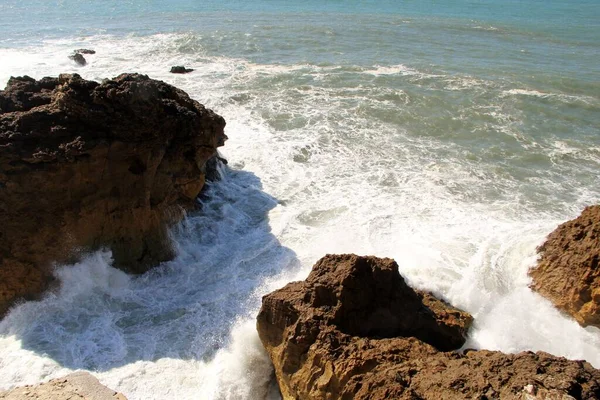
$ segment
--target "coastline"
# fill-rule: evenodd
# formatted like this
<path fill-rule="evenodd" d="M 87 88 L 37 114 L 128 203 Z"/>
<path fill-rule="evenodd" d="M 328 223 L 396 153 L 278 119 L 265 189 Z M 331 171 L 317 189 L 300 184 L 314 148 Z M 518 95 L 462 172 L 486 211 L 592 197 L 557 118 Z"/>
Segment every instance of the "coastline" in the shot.
<path fill-rule="evenodd" d="M 67 0 L 53 7 L 36 1 L 0 7 L 7 20 L 0 43 L 0 85 L 13 76 L 26 74 L 37 79 L 67 72 L 98 83 L 124 72 L 138 72 L 178 88 L 227 119 L 227 144 L 222 150 L 230 165 L 217 167 L 224 180 L 205 185 L 205 192 L 182 212 L 184 219 L 168 231 L 174 257 L 141 276 L 123 275 L 110 252 L 92 252 L 74 263 L 67 259 L 50 269 L 62 283 L 40 300 L 18 304 L 0 325 L 0 388 L 4 389 L 85 370 L 131 399 L 164 398 L 250 399 L 267 397 L 270 363 L 254 327 L 262 296 L 309 275 L 312 265 L 326 253 L 352 253 L 394 258 L 409 286 L 430 292 L 474 316 L 475 322 L 463 347 L 513 353 L 541 351 L 600 367 L 600 337 L 595 327 L 583 327 L 531 289 L 530 268 L 537 264 L 537 249 L 557 225 L 577 217 L 586 206 L 600 203 L 599 84 L 597 7 L 589 0 L 541 3 L 526 1 L 512 6 L 487 0 L 474 5 L 465 0 L 434 7 L 431 0 L 416 3 L 312 2 L 204 2 L 202 6 L 182 0 L 166 5 L 138 1 L 90 6 L 81 1 Z M 94 49 L 96 54 L 84 54 L 85 67 L 68 58 L 75 50 Z M 38 215 L 22 214 L 27 226 L 43 226 Z M 172 65 L 194 70 L 183 75 L 169 73 Z M 45 196 L 35 193 L 26 199 L 33 204 Z"/>

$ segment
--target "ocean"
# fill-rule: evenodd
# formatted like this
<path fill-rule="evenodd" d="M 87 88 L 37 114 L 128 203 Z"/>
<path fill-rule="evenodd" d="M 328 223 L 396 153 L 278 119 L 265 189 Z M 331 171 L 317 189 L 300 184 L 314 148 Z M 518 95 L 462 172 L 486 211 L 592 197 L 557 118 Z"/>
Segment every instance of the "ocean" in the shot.
<path fill-rule="evenodd" d="M 351 253 L 392 257 L 411 286 L 432 291 L 476 317 L 466 347 L 516 352 L 537 349 L 573 359 L 585 359 L 600 369 L 600 329 L 582 328 L 528 288 L 527 270 L 536 262 L 536 248 L 558 224 L 577 216 L 585 206 L 600 203 L 600 6 L 597 0 L 408 0 L 206 1 L 108 0 L 0 0 L 0 87 L 12 76 L 27 75 L 37 78 L 72 72 L 97 81 L 126 72 L 139 72 L 177 86 L 226 118 L 229 139 L 221 153 L 230 163 L 221 169 L 222 181 L 211 183 L 200 213 L 192 213 L 171 232 L 179 255 L 143 276 L 131 277 L 111 267 L 110 252 L 95 252 L 74 266 L 57 266 L 63 286 L 40 301 L 20 304 L 0 323 L 0 389 L 46 380 L 80 369 L 90 371 L 105 384 L 133 399 L 276 399 L 270 364 L 257 336 L 254 322 L 263 295 L 293 280 L 305 279 L 315 261 L 327 253 Z M 77 48 L 95 49 L 83 68 L 67 57 Z M 168 73 L 173 64 L 196 69 L 186 76 Z"/>

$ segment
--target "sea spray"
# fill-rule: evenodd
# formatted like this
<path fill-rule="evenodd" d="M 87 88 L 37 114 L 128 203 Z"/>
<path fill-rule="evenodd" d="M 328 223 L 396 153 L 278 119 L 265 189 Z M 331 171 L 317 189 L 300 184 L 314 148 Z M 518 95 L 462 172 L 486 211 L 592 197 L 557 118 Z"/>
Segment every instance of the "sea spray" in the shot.
<path fill-rule="evenodd" d="M 600 365 L 600 335 L 595 328 L 581 328 L 528 289 L 527 269 L 535 264 L 537 247 L 558 223 L 575 217 L 585 205 L 600 202 L 599 86 L 598 81 L 598 7 L 591 1 L 510 3 L 485 1 L 476 7 L 464 0 L 439 7 L 428 1 L 401 5 L 397 2 L 269 2 L 203 2 L 201 6 L 182 1 L 165 5 L 109 2 L 92 10 L 81 2 L 69 0 L 52 10 L 36 1 L 1 9 L 10 24 L 0 41 L 0 82 L 25 73 L 36 78 L 68 72 L 99 81 L 129 70 L 172 83 L 226 118 L 229 139 L 222 153 L 230 162 L 221 182 L 212 183 L 199 211 L 172 231 L 179 256 L 142 277 L 125 277 L 110 266 L 110 254 L 102 252 L 59 270 L 64 286 L 41 301 L 20 304 L 0 325 L 0 388 L 57 377 L 77 368 L 89 369 L 104 383 L 134 399 L 252 399 L 267 396 L 271 372 L 252 325 L 262 296 L 292 280 L 305 279 L 313 263 L 327 253 L 348 252 L 393 257 L 410 284 L 434 292 L 476 316 L 467 345 L 509 351 L 542 350 Z M 76 48 L 96 49 L 83 68 L 66 58 Z M 195 72 L 177 77 L 168 72 L 172 65 L 187 65 Z M 83 29 L 82 13 L 91 13 Z"/>

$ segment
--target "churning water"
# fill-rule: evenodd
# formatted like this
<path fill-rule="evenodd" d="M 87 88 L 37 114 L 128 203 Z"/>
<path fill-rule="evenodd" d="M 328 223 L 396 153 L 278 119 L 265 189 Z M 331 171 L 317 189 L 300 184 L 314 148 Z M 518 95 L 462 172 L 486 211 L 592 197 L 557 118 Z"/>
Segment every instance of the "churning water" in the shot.
<path fill-rule="evenodd" d="M 221 152 L 230 162 L 220 182 L 211 184 L 201 213 L 191 215 L 172 232 L 179 256 L 141 277 L 130 277 L 112 268 L 109 252 L 97 252 L 75 265 L 56 268 L 64 286 L 41 301 L 18 305 L 0 324 L 0 389 L 35 382 L 79 369 L 89 370 L 106 384 L 133 399 L 262 399 L 276 396 L 270 383 L 271 369 L 253 325 L 262 295 L 296 279 L 304 279 L 313 263 L 326 253 L 348 252 L 394 257 L 411 285 L 432 291 L 473 314 L 476 321 L 466 346 L 507 351 L 542 350 L 600 365 L 600 331 L 581 328 L 528 288 L 527 269 L 536 262 L 535 249 L 559 223 L 576 216 L 584 206 L 600 202 L 600 10 L 595 1 L 455 1 L 443 6 L 433 1 L 225 1 L 119 1 L 89 2 L 78 0 L 20 2 L 5 0 L 0 1 L 0 83 L 13 75 L 48 76 L 70 71 L 96 81 L 125 72 L 140 72 L 176 85 L 226 118 L 229 140 Z M 73 49 L 84 47 L 96 50 L 83 68 L 66 58 Z M 172 65 L 186 65 L 196 72 L 180 76 L 167 73 Z"/>

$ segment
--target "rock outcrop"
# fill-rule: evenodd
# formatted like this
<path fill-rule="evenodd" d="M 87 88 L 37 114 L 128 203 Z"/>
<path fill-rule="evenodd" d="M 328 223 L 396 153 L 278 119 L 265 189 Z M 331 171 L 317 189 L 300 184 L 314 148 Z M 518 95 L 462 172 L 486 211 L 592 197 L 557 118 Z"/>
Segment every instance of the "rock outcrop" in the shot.
<path fill-rule="evenodd" d="M 92 400 L 128 400 L 123 394 L 115 391 L 104 386 L 93 376 L 85 372 L 76 372 L 61 378 L 55 379 L 45 383 L 14 388 L 14 389 L 0 393 L 0 399 L 5 400 L 27 400 L 31 399 L 42 400 L 63 400 L 67 399 Z"/>
<path fill-rule="evenodd" d="M 69 59 L 73 60 L 76 63 L 81 66 L 83 66 L 87 65 L 87 61 L 83 55 L 85 54 L 88 55 L 92 55 L 96 53 L 94 50 L 89 49 L 85 49 L 81 48 L 83 49 L 78 49 L 74 51 L 70 56 L 69 54 Z"/>
<path fill-rule="evenodd" d="M 87 65 L 87 61 L 84 56 L 80 53 L 74 53 L 69 56 L 69 59 L 73 60 L 75 63 L 81 66 L 83 66 Z"/>
<path fill-rule="evenodd" d="M 540 258 L 537 267 L 528 272 L 533 279 L 532 288 L 553 302 L 556 307 L 572 316 L 583 326 L 593 325 L 600 328 L 600 205 L 587 207 L 578 218 L 562 224 L 549 235 L 545 243 L 538 248 Z"/>
<path fill-rule="evenodd" d="M 521 399 L 591 399 L 600 398 L 600 372 L 586 362 L 568 360 L 541 352 L 527 352 L 511 355 L 490 351 L 449 351 L 463 346 L 472 319 L 470 315 L 457 309 L 427 293 L 412 290 L 399 274 L 394 260 L 352 255 L 328 255 L 317 262 L 309 276 L 304 282 L 294 282 L 264 297 L 257 321 L 259 336 L 273 362 L 277 381 L 284 399 L 476 399 L 512 398 Z"/>
<path fill-rule="evenodd" d="M 75 74 L 37 80 L 27 77 L 11 78 L 5 90 L 0 92 L 0 317 L 18 298 L 33 299 L 46 289 L 52 280 L 52 262 L 73 262 L 82 252 L 102 248 L 111 248 L 116 266 L 128 272 L 140 273 L 173 256 L 167 228 L 182 218 L 185 211 L 195 208 L 197 197 L 204 184 L 206 165 L 226 139 L 224 119 L 192 99 L 184 92 L 168 84 L 137 74 L 124 74 L 101 83 L 85 80 Z"/>

